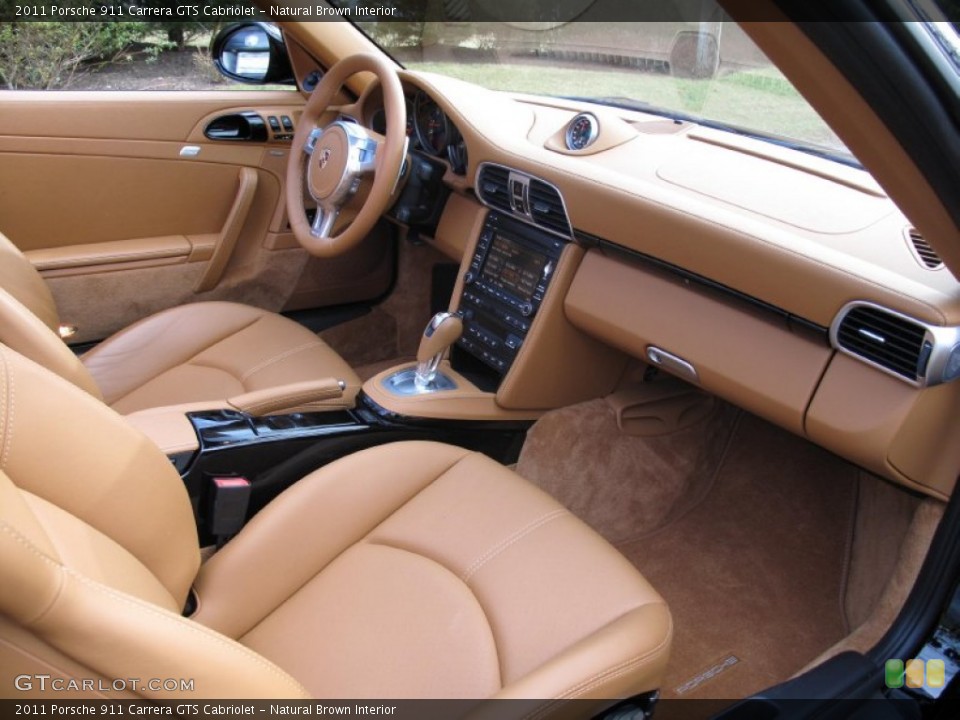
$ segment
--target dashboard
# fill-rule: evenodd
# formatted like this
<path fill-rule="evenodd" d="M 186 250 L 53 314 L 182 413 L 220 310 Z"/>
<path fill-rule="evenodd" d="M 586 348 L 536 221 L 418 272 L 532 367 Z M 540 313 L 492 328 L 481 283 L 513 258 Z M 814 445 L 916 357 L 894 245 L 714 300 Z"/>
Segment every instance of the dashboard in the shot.
<path fill-rule="evenodd" d="M 536 384 L 552 373 L 565 377 L 556 356 L 578 357 L 572 349 L 581 335 L 603 347 L 680 377 L 813 441 L 884 477 L 942 498 L 952 492 L 960 450 L 953 433 L 960 392 L 960 285 L 879 185 L 865 171 L 763 141 L 650 114 L 551 98 L 497 93 L 441 76 L 402 70 L 412 148 L 441 163 L 447 208 L 427 235 L 462 263 L 461 309 L 487 314 L 466 347 L 499 375 L 492 386 L 502 408 L 537 407 L 543 396 L 522 396 L 521 384 Z M 526 316 L 517 310 L 548 262 L 565 280 L 553 283 L 540 310 Z M 573 381 L 599 389 L 590 367 L 616 368 L 616 363 L 593 363 L 591 349 Z M 380 102 L 375 88 L 360 99 L 367 119 L 376 124 Z M 459 224 L 447 220 L 453 206 L 477 217 Z M 507 338 L 521 347 L 496 351 Z M 477 243 L 485 235 L 494 238 L 490 247 Z M 490 217 L 510 232 L 489 227 Z"/>

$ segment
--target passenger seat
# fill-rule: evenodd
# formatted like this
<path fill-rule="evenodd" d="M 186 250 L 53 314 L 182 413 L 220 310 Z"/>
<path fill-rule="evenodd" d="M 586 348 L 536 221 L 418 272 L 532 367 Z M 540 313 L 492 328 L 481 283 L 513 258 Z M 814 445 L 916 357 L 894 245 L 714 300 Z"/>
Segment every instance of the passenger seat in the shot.
<path fill-rule="evenodd" d="M 2 687 L 12 688 L 13 673 L 55 673 L 80 678 L 192 678 L 192 698 L 532 698 L 542 712 L 562 709 L 555 699 L 589 699 L 585 715 L 621 699 L 657 689 L 667 662 L 672 631 L 669 610 L 660 596 L 618 552 L 550 497 L 486 456 L 434 442 L 399 442 L 359 452 L 312 473 L 273 501 L 202 568 L 191 503 L 181 480 L 161 451 L 102 402 L 6 347 L 0 345 L 0 666 Z M 142 697 L 172 700 L 171 694 L 143 687 Z M 500 707 L 498 715 L 531 710 L 525 703 Z"/>

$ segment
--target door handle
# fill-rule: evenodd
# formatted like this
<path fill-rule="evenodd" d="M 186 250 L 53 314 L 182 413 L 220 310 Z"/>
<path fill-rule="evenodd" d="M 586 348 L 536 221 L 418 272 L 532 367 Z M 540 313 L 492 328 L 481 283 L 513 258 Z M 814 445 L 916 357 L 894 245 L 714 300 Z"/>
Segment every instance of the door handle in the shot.
<path fill-rule="evenodd" d="M 252 205 L 258 182 L 258 174 L 253 168 L 243 167 L 239 174 L 239 185 L 236 198 L 216 241 L 212 255 L 204 272 L 193 291 L 197 293 L 206 291 L 215 287 L 221 278 L 229 259 L 233 252 Z"/>
<path fill-rule="evenodd" d="M 209 122 L 204 130 L 205 137 L 212 140 L 227 141 L 267 142 L 268 138 L 266 124 L 261 116 L 252 110 L 218 117 Z"/>

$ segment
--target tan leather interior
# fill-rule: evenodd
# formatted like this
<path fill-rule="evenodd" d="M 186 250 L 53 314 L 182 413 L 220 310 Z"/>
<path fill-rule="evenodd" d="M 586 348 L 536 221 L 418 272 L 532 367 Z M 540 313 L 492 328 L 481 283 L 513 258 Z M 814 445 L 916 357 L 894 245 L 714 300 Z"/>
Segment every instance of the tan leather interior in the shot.
<path fill-rule="evenodd" d="M 78 360 L 56 333 L 59 323 L 54 302 L 38 272 L 4 236 L 0 235 L 0 252 L 5 261 L 0 279 L 0 316 L 7 320 L 0 329 L 0 339 L 124 413 L 187 402 L 224 401 L 236 395 L 235 404 L 258 413 L 302 407 L 316 409 L 351 406 L 361 383 L 351 368 L 316 335 L 294 322 L 270 312 L 234 303 L 197 303 L 174 308 L 141 321 L 105 341 Z"/>
<path fill-rule="evenodd" d="M 438 73 L 401 68 L 375 46 L 350 22 L 281 22 L 296 78 L 327 72 L 319 91 L 159 93 L 6 93 L 0 125 L 0 255 L 0 677 L 29 672 L 86 677 L 190 677 L 196 698 L 533 698 L 515 712 L 528 720 L 566 711 L 556 699 L 589 698 L 588 715 L 618 699 L 659 689 L 678 696 L 733 655 L 710 631 L 716 612 L 753 631 L 759 618 L 832 618 L 802 644 L 809 657 L 871 622 L 889 628 L 916 576 L 897 571 L 899 553 L 918 568 L 934 530 L 900 547 L 916 506 L 938 507 L 953 494 L 960 471 L 960 380 L 932 386 L 899 378 L 839 351 L 829 331 L 849 302 L 865 301 L 946 332 L 960 331 L 960 248 L 956 224 L 917 164 L 863 98 L 798 28 L 785 21 L 742 26 L 827 121 L 863 167 L 687 120 L 577 100 L 490 90 Z M 473 259 L 489 213 L 510 214 L 485 194 L 479 171 L 486 162 L 556 187 L 571 230 L 535 228 L 533 210 L 521 212 L 532 245 L 555 248 L 517 312 L 490 322 L 530 329 L 511 347 L 512 366 L 502 375 L 462 345 L 438 366 L 454 388 L 429 393 L 396 395 L 387 380 L 411 363 L 427 309 L 463 310 Z M 352 422 L 344 448 L 379 443 L 389 434 L 507 437 L 519 475 L 477 451 L 425 441 L 391 443 L 339 457 L 342 437 L 325 427 L 259 476 L 288 488 L 202 565 L 198 545 L 208 493 L 191 499 L 167 457 L 203 450 L 188 411 L 231 409 L 253 416 L 331 411 L 324 420 Z M 375 181 L 365 180 L 346 208 L 355 225 L 313 244 L 304 206 L 304 143 L 311 129 L 343 114 L 365 126 L 382 110 L 386 119 Z M 406 225 L 388 215 L 405 141 L 443 167 L 439 222 Z M 407 130 L 400 110 L 420 92 L 441 109 L 466 147 L 465 168 L 456 168 L 458 150 L 427 152 Z M 297 136 L 236 143 L 210 140 L 204 130 L 216 117 L 247 110 L 293 118 Z M 581 111 L 595 114 L 597 141 L 580 152 L 566 148 L 566 128 Z M 742 597 L 753 562 L 801 581 L 778 597 L 761 581 Z M 332 307 L 323 337 L 277 312 Z M 761 627 L 744 640 L 751 656 L 709 692 L 777 644 Z M 105 340 L 78 358 L 56 333 L 62 322 L 79 328 L 71 341 Z M 797 668 L 749 668 L 769 686 Z M 424 360 L 453 338 L 456 321 L 420 354 Z M 918 231 L 944 262 L 930 266 L 915 241 Z M 305 176 L 315 195 L 340 178 Z M 277 450 L 265 442 L 249 451 L 266 464 Z M 330 463 L 289 483 L 283 471 Z M 819 545 L 804 547 L 801 533 L 823 526 Z"/>
<path fill-rule="evenodd" d="M 392 255 L 384 242 L 365 242 L 352 259 L 360 262 L 339 264 L 329 272 L 317 266 L 297 244 L 277 243 L 290 232 L 281 200 L 290 142 L 232 143 L 209 141 L 202 132 L 210 119 L 252 109 L 263 115 L 288 115 L 296 122 L 304 102 L 300 93 L 284 91 L 152 92 L 5 92 L 0 124 L 0 203 L 4 232 L 39 265 L 68 321 L 79 328 L 73 342 L 98 341 L 142 318 L 166 308 L 199 300 L 223 300 L 251 304 L 271 311 L 363 301 L 383 295 L 392 280 Z M 227 221 L 238 198 L 238 174 L 255 170 L 257 183 L 246 219 L 235 239 Z M 210 260 L 220 237 L 236 240 L 233 246 L 221 243 L 215 263 Z M 193 147 L 196 155 L 180 154 Z M 114 300 L 107 311 L 106 296 Z"/>
<path fill-rule="evenodd" d="M 165 311 L 137 323 L 100 344 L 81 358 L 100 388 L 106 402 L 122 413 L 171 404 L 227 398 L 249 392 L 285 386 L 291 383 L 331 377 L 346 384 L 343 396 L 319 402 L 324 406 L 342 407 L 351 405 L 360 383 L 350 367 L 311 331 L 285 318 L 256 308 L 230 303 L 211 302 L 183 306 Z"/>
<path fill-rule="evenodd" d="M 312 474 L 275 501 L 199 571 L 197 537 L 185 487 L 166 459 L 147 439 L 95 399 L 6 348 L 0 346 L 1 467 L 0 478 L 0 609 L 5 617 L 0 666 L 9 667 L 29 654 L 33 664 L 56 664 L 64 655 L 87 676 L 194 677 L 194 698 L 417 697 L 498 697 L 611 699 L 657 688 L 669 651 L 672 623 L 665 603 L 625 559 L 555 501 L 483 455 L 429 442 L 395 443 L 356 454 Z M 191 585 L 196 585 L 197 609 L 189 619 L 179 615 Z M 49 411 L 52 393 L 63 420 L 52 420 Z M 110 504 L 88 502 L 109 493 Z M 163 694 L 143 687 L 144 698 Z M 79 421 L 85 433 L 72 432 Z"/>

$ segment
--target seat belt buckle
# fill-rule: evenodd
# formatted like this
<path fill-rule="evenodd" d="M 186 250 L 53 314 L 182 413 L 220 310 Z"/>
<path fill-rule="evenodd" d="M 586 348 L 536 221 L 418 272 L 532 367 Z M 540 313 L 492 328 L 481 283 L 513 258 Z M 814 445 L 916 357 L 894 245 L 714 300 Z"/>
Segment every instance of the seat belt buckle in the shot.
<path fill-rule="evenodd" d="M 247 478 L 240 476 L 213 476 L 211 480 L 211 493 L 207 520 L 209 532 L 215 537 L 217 547 L 221 547 L 231 537 L 240 531 L 245 522 L 251 496 L 252 486 Z"/>

